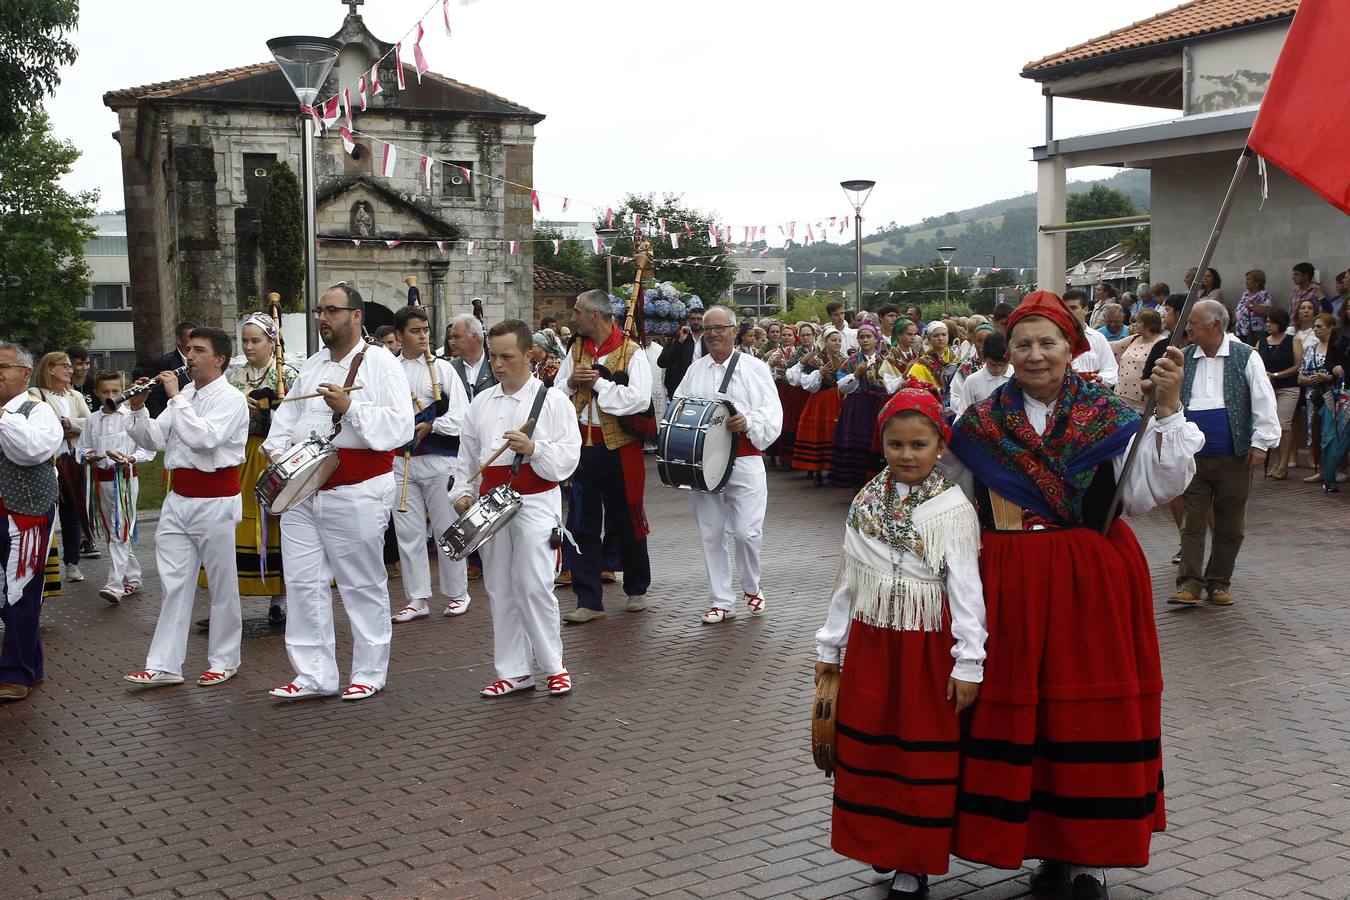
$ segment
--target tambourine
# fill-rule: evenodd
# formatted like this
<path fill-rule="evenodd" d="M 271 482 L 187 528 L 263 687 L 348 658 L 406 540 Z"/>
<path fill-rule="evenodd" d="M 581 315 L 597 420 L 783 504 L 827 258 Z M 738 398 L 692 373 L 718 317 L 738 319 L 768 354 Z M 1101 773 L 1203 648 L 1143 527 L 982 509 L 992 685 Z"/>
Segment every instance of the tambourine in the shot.
<path fill-rule="evenodd" d="M 810 736 L 812 757 L 816 767 L 824 772 L 827 778 L 833 775 L 835 764 L 835 750 L 838 698 L 841 672 L 829 671 L 820 675 L 812 705 L 811 730 Z"/>

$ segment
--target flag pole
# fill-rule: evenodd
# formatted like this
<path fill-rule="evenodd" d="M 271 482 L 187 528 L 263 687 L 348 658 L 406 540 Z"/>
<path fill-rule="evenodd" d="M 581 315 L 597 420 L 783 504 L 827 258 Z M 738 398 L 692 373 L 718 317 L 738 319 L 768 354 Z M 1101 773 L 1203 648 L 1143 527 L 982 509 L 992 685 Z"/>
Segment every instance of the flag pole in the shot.
<path fill-rule="evenodd" d="M 1254 153 L 1250 146 L 1244 146 L 1231 181 L 1204 249 L 1184 305 L 1178 316 L 1178 321 L 1168 340 L 1167 346 L 1169 350 L 1176 345 L 1179 337 L 1184 333 L 1193 306 L 1200 297 L 1204 273 L 1209 268 L 1219 239 L 1235 203 L 1239 188 L 1243 181 Z M 1115 492 L 1102 527 L 1102 533 L 1106 534 L 1119 509 L 1128 475 L 1136 461 L 1147 425 L 1153 417 L 1156 407 L 1156 392 L 1150 392 L 1143 413 L 1138 433 L 1130 448 L 1118 479 Z"/>

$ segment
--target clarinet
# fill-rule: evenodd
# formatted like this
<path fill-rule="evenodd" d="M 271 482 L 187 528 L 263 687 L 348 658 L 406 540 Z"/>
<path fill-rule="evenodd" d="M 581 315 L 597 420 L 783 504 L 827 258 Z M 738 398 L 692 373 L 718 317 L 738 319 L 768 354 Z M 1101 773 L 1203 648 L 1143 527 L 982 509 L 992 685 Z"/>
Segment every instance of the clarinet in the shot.
<path fill-rule="evenodd" d="M 107 414 L 115 413 L 120 406 L 128 400 L 142 394 L 148 393 L 159 383 L 153 379 L 142 384 L 135 385 L 119 394 L 104 401 L 102 405 L 102 411 Z M 180 378 L 188 373 L 189 367 L 185 365 L 173 370 L 173 374 Z"/>

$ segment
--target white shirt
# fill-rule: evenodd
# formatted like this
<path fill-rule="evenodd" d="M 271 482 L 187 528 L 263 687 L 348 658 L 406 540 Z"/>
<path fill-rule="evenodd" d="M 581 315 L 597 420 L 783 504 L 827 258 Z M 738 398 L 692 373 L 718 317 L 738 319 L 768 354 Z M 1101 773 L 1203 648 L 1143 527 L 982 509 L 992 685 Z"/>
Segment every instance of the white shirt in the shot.
<path fill-rule="evenodd" d="M 411 388 L 400 361 L 380 347 L 372 347 L 360 341 L 340 360 L 333 360 L 328 349 L 322 349 L 306 360 L 288 394 L 299 395 L 314 393 L 322 382 L 344 386 L 350 366 L 358 353 L 367 350 L 355 380 L 362 390 L 350 392 L 351 404 L 341 420 L 342 427 L 334 442 L 337 447 L 390 451 L 398 449 L 412 439 L 413 425 L 410 404 Z M 263 445 L 264 452 L 275 457 L 308 438 L 312 432 L 326 437 L 331 431 L 333 412 L 321 397 L 282 403 L 273 414 L 269 433 Z"/>
<path fill-rule="evenodd" d="M 1079 372 L 1096 372 L 1102 384 L 1114 390 L 1118 380 L 1118 362 L 1106 337 L 1094 329 L 1089 328 L 1085 332 L 1085 336 L 1091 346 L 1090 350 L 1081 354 L 1073 360 L 1073 368 Z"/>
<path fill-rule="evenodd" d="M 146 450 L 164 452 L 164 469 L 185 468 L 209 472 L 237 466 L 243 462 L 247 437 L 248 409 L 245 396 L 222 375 L 200 389 L 191 381 L 169 400 L 165 409 L 157 418 L 151 418 L 146 408 L 131 411 L 130 433 L 137 445 Z"/>
<path fill-rule="evenodd" d="M 978 683 L 982 681 L 987 634 L 985 605 L 976 548 L 965 548 L 954 545 L 945 552 L 946 572 L 945 585 L 951 618 L 951 632 L 955 642 L 951 652 L 955 661 L 951 675 L 960 680 Z M 847 645 L 851 622 L 852 593 L 846 580 L 841 578 L 832 597 L 826 622 L 816 634 L 817 658 L 820 662 L 839 663 L 842 649 Z M 910 550 L 901 550 L 901 565 L 906 575 L 929 581 L 937 578 L 925 561 Z M 896 483 L 897 495 L 901 498 L 908 496 L 911 486 Z"/>
<path fill-rule="evenodd" d="M 4 405 L 5 415 L 0 415 L 0 452 L 11 462 L 19 466 L 35 466 L 53 459 L 64 442 L 64 430 L 54 410 L 35 396 L 23 391 Z M 17 413 L 19 408 L 31 400 L 38 401 L 26 417 Z"/>
<path fill-rule="evenodd" d="M 1244 372 L 1249 388 L 1252 417 L 1252 433 L 1251 446 L 1256 449 L 1269 450 L 1278 446 L 1281 438 L 1281 429 L 1278 419 L 1275 393 L 1258 352 L 1253 351 L 1248 358 Z M 1231 335 L 1225 335 L 1224 340 L 1212 358 L 1197 349 L 1194 359 L 1196 368 L 1188 410 L 1194 412 L 1220 408 L 1226 406 L 1223 394 L 1225 361 L 1230 353 L 1230 344 L 1236 339 Z M 1187 349 L 1188 363 L 1192 351 Z"/>
<path fill-rule="evenodd" d="M 726 363 L 717 363 L 710 354 L 691 363 L 674 396 L 708 399 L 724 397 L 747 421 L 746 436 L 756 448 L 762 451 L 769 447 L 781 434 L 783 414 L 780 400 L 768 364 L 742 352 L 725 394 L 720 394 L 719 389 L 726 372 Z"/>
<path fill-rule="evenodd" d="M 90 416 L 76 446 L 77 462 L 84 463 L 88 455 L 95 454 L 101 457 L 96 464 L 100 469 L 112 469 L 115 463 L 107 456 L 110 451 L 133 459 L 138 463 L 148 462 L 154 458 L 156 453 L 138 446 L 131 434 L 132 411 L 124 404 L 111 414 L 98 410 Z"/>
<path fill-rule="evenodd" d="M 455 481 L 451 496 L 452 504 L 465 496 L 477 500 L 481 478 L 469 479 L 504 442 L 503 436 L 507 431 L 519 429 L 529 417 L 536 395 L 543 383 L 532 375 L 515 394 L 506 394 L 500 383 L 476 396 L 471 403 L 461 431 L 461 443 L 455 466 Z M 571 476 L 579 462 L 582 443 L 573 405 L 557 387 L 549 389 L 530 437 L 535 443 L 534 454 L 523 459 L 541 479 L 560 482 Z M 494 461 L 493 466 L 510 466 L 516 455 L 509 450 Z"/>
<path fill-rule="evenodd" d="M 639 347 L 629 359 L 626 368 L 628 383 L 623 386 L 604 378 L 598 378 L 594 384 L 595 407 L 600 411 L 617 416 L 635 415 L 646 412 L 652 402 L 652 366 L 647 354 Z M 567 384 L 574 370 L 573 352 L 564 355 L 554 382 L 556 388 L 569 398 L 576 392 Z M 575 418 L 583 424 L 600 426 L 599 416 L 592 420 L 592 404 L 587 404 Z M 620 353 L 621 348 L 595 360 L 594 365 L 604 365 L 613 356 Z"/>
<path fill-rule="evenodd" d="M 1002 376 L 995 376 L 988 370 L 987 366 L 983 366 L 964 379 L 959 387 L 953 387 L 951 406 L 954 414 L 958 417 L 968 408 L 991 396 L 996 389 L 1010 380 L 1013 374 L 1013 368 L 1010 363 Z"/>
<path fill-rule="evenodd" d="M 433 421 L 432 434 L 455 436 L 460 434 L 461 426 L 469 405 L 469 399 L 462 383 L 450 364 L 439 358 L 432 361 L 435 368 L 437 381 L 443 397 L 449 400 L 447 411 Z M 424 409 L 435 402 L 430 373 L 426 359 L 422 357 L 412 359 L 400 357 L 399 361 L 411 388 L 411 394 Z M 418 411 L 414 404 L 412 412 Z"/>
<path fill-rule="evenodd" d="M 857 330 L 847 325 L 840 330 L 843 336 L 842 351 L 846 356 L 852 353 L 858 349 Z"/>

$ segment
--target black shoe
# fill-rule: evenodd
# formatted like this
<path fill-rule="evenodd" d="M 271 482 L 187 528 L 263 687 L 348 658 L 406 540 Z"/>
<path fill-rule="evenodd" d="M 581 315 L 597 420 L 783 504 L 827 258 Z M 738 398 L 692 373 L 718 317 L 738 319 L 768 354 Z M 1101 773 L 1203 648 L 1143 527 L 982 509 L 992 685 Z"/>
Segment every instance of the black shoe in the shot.
<path fill-rule="evenodd" d="M 1178 565 L 1181 563 L 1182 555 L 1181 549 L 1180 551 L 1179 549 L 1172 559 L 1172 565 Z"/>
<path fill-rule="evenodd" d="M 875 865 L 871 867 L 874 872 L 880 875 L 891 875 L 895 872 L 894 868 Z"/>
<path fill-rule="evenodd" d="M 89 542 L 81 546 L 80 553 L 81 558 L 98 558 L 102 555 L 96 544 Z"/>
<path fill-rule="evenodd" d="M 1064 863 L 1052 860 L 1042 860 L 1041 864 L 1031 873 L 1029 880 L 1029 887 L 1033 893 L 1053 893 L 1068 885 L 1068 866 Z"/>
<path fill-rule="evenodd" d="M 278 627 L 284 625 L 286 621 L 286 615 L 284 610 L 278 605 L 273 605 L 269 607 L 268 620 L 269 626 Z"/>
<path fill-rule="evenodd" d="M 928 891 L 928 875 L 917 875 L 918 889 L 913 891 L 903 891 L 897 890 L 893 887 L 888 891 L 887 900 L 915 900 L 926 896 Z"/>
<path fill-rule="evenodd" d="M 209 618 L 205 618 L 197 621 L 196 626 L 200 629 L 204 631 L 209 629 Z"/>
<path fill-rule="evenodd" d="M 1090 875 L 1080 874 L 1073 881 L 1070 896 L 1072 900 L 1108 900 L 1109 895 L 1106 886 Z"/>

